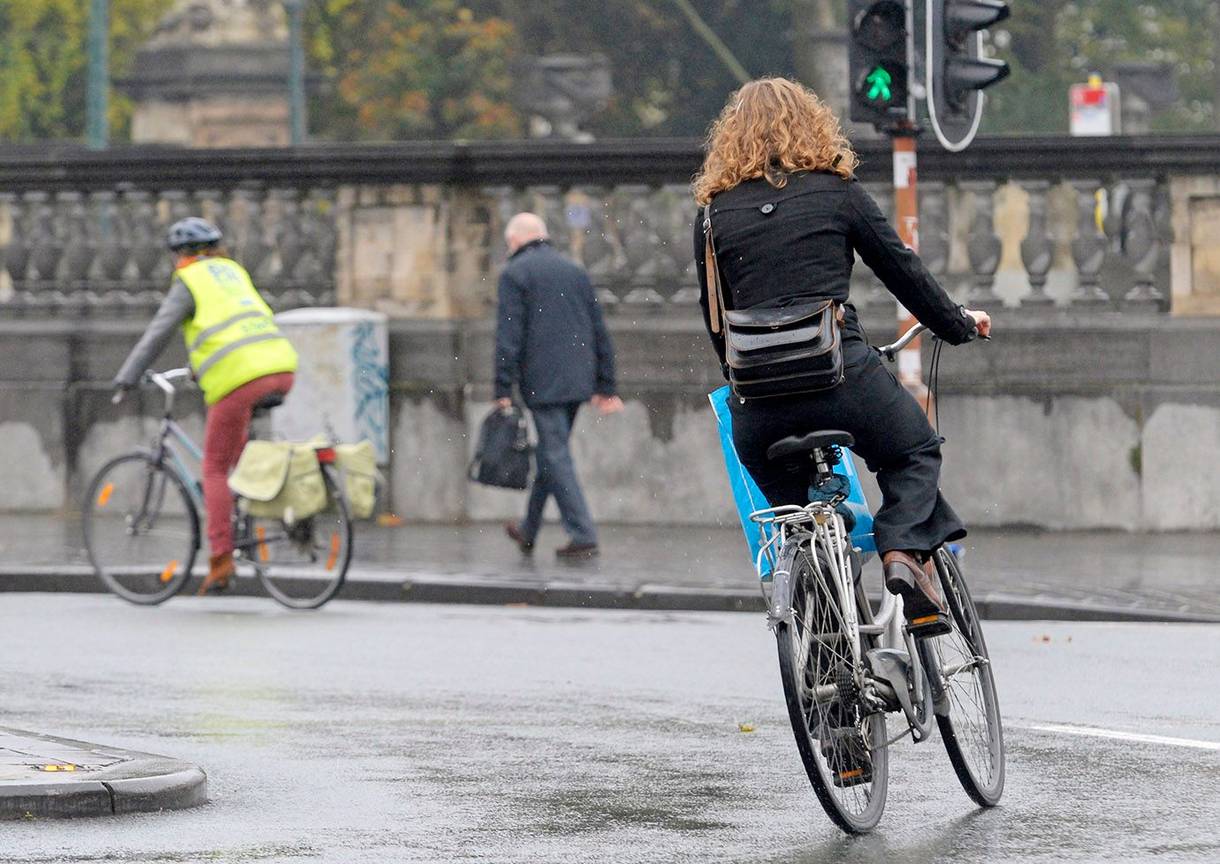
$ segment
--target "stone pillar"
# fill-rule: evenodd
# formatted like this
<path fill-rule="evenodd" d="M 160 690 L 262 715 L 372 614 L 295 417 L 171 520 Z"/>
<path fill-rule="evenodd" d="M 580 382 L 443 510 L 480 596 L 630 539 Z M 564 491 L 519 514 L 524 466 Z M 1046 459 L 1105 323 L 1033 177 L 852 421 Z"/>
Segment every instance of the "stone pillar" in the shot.
<path fill-rule="evenodd" d="M 240 147 L 285 146 L 290 145 L 289 54 L 287 22 L 281 2 L 269 0 L 179 0 L 160 22 L 151 39 L 137 52 L 132 75 L 118 84 L 135 102 L 131 136 L 136 143 L 167 143 L 195 147 Z"/>
<path fill-rule="evenodd" d="M 1173 177 L 1170 183 L 1173 235 L 1171 250 L 1171 312 L 1175 315 L 1220 315 L 1220 249 L 1214 241 L 1220 231 L 1220 177 Z"/>

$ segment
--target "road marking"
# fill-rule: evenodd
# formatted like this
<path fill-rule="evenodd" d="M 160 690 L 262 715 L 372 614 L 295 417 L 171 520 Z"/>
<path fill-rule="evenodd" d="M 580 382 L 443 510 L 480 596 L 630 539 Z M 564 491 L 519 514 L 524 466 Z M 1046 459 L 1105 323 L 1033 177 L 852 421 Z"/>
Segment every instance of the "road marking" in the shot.
<path fill-rule="evenodd" d="M 1220 742 L 1209 741 L 1127 732 L 1091 727 L 1086 727 L 1051 724 L 1034 724 L 1024 728 L 1036 731 L 1104 738 L 1118 740 L 1220 751 Z"/>

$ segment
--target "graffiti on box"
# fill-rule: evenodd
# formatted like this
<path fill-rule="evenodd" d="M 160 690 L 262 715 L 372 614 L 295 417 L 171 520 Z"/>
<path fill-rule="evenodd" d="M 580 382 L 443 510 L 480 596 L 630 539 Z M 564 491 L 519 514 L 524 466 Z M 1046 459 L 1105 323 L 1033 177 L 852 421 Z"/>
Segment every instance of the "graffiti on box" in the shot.
<path fill-rule="evenodd" d="M 351 347 L 353 386 L 355 405 L 354 418 L 358 433 L 374 442 L 380 451 L 386 439 L 388 424 L 388 367 L 382 361 L 382 353 L 379 348 L 376 330 L 372 322 L 361 322 L 354 329 Z"/>

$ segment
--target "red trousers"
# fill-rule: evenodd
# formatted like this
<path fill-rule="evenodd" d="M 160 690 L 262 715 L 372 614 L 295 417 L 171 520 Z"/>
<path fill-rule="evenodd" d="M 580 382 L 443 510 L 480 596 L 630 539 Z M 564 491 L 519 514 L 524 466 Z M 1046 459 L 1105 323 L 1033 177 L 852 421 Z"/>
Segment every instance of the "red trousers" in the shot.
<path fill-rule="evenodd" d="M 227 483 L 228 476 L 236 465 L 247 441 L 249 428 L 255 406 L 273 393 L 287 394 L 295 381 L 293 373 L 279 373 L 258 378 L 240 387 L 217 401 L 207 410 L 202 466 L 204 501 L 206 510 L 208 539 L 212 556 L 233 552 L 233 536 L 231 520 L 233 497 Z"/>

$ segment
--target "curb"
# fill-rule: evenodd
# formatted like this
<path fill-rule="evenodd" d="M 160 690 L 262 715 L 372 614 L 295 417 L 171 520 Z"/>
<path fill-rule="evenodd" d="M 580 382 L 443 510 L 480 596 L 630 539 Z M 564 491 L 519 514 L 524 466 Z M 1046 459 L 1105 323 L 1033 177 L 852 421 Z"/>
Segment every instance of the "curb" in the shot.
<path fill-rule="evenodd" d="M 529 581 L 493 578 L 440 578 L 424 575 L 401 578 L 361 578 L 359 571 L 344 584 L 338 599 L 369 602 L 400 602 L 478 605 L 521 605 L 542 607 L 668 611 L 709 611 L 762 612 L 766 609 L 759 591 L 737 588 L 712 588 L 646 583 L 633 587 L 608 583 L 586 583 L 558 580 Z M 974 598 L 983 620 L 1033 620 L 1171 623 L 1220 623 L 1220 614 L 1187 610 L 1089 603 L 1074 599 L 989 592 Z M 0 567 L 0 592 L 43 592 L 106 593 L 88 565 Z M 232 596 L 263 596 L 262 587 L 253 580 L 240 580 L 232 592 Z"/>
<path fill-rule="evenodd" d="M 39 775 L 31 770 L 30 779 L 0 780 L 0 820 L 79 818 L 185 809 L 207 803 L 207 776 L 198 766 L 170 758 L 0 727 L 0 732 L 39 742 L 50 747 L 49 754 L 67 748 L 114 760 L 101 769 L 84 769 L 80 773 L 45 775 L 48 779 L 35 780 Z M 30 752 L 30 762 L 61 761 L 56 757 Z"/>

